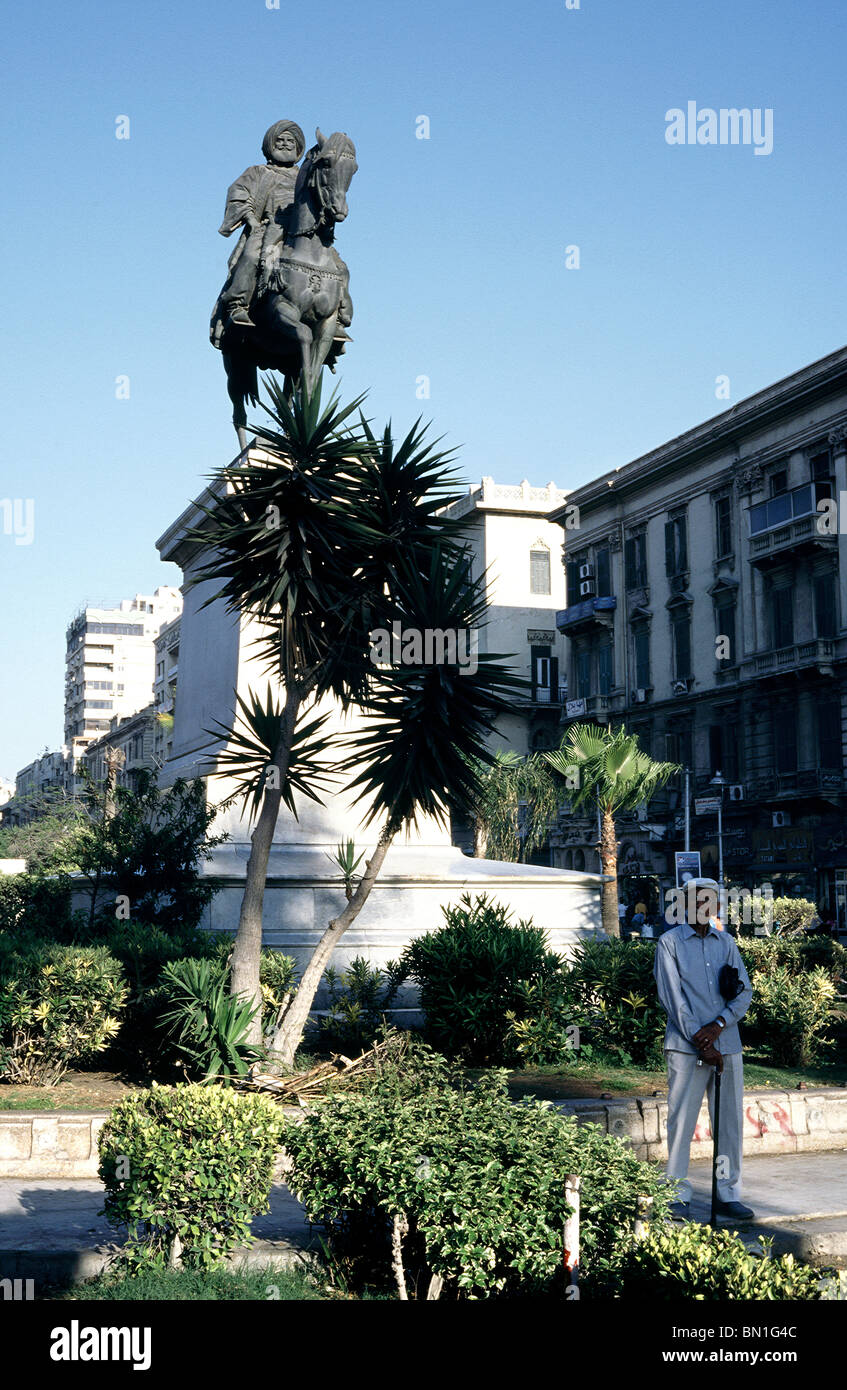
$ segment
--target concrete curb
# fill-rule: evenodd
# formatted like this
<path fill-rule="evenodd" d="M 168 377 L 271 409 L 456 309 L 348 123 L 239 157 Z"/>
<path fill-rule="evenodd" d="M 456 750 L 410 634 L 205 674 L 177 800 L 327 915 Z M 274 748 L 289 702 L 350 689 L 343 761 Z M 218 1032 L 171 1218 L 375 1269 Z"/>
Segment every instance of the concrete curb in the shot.
<path fill-rule="evenodd" d="M 744 1091 L 743 1153 L 745 1157 L 772 1154 L 829 1151 L 847 1148 L 847 1089 L 824 1088 L 814 1091 Z M 667 1099 L 663 1097 L 637 1097 L 624 1100 L 599 1101 L 595 1099 L 555 1101 L 553 1106 L 563 1114 L 572 1115 L 581 1123 L 594 1123 L 607 1133 L 629 1141 L 638 1158 L 661 1163 L 667 1159 Z M 711 1131 L 707 1105 L 703 1102 L 691 1148 L 691 1160 L 711 1158 Z"/>
<path fill-rule="evenodd" d="M 98 1176 L 97 1135 L 108 1118 L 108 1112 L 38 1111 L 0 1112 L 0 1178 L 89 1178 Z M 744 1091 L 743 1155 L 814 1152 L 847 1148 L 847 1089 L 823 1088 L 812 1091 Z M 580 1123 L 594 1123 L 610 1135 L 629 1141 L 638 1158 L 662 1163 L 667 1157 L 667 1101 L 665 1097 L 636 1097 L 606 1101 L 593 1099 L 554 1101 L 553 1106 L 563 1114 L 575 1116 Z M 691 1149 L 692 1160 L 711 1157 L 711 1134 L 708 1109 L 703 1103 Z M 293 1117 L 303 1114 L 299 1109 L 286 1107 Z M 284 1175 L 284 1161 L 278 1163 L 278 1176 Z"/>

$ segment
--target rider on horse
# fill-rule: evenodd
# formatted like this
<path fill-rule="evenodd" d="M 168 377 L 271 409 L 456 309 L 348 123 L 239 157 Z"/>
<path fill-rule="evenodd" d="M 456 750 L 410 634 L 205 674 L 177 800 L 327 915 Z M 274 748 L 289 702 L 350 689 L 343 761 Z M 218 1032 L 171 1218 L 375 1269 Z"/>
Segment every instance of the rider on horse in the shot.
<path fill-rule="evenodd" d="M 300 127 L 294 121 L 280 120 L 270 127 L 263 138 L 262 149 L 267 161 L 265 165 L 250 166 L 229 188 L 224 219 L 218 232 L 227 237 L 240 225 L 245 229 L 230 261 L 230 279 L 221 294 L 219 302 L 230 323 L 248 329 L 256 327 L 248 312 L 263 259 L 284 234 L 283 215 L 293 202 L 298 170 L 297 163 L 305 151 L 305 138 Z"/>

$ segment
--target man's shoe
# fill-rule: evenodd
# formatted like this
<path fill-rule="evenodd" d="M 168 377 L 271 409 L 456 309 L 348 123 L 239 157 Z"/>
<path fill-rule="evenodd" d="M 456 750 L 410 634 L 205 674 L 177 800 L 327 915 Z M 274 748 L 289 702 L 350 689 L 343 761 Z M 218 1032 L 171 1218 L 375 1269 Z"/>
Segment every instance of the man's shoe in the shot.
<path fill-rule="evenodd" d="M 690 1202 L 676 1201 L 671 1203 L 669 1209 L 671 1217 L 678 1220 L 688 1220 L 690 1216 Z"/>
<path fill-rule="evenodd" d="M 716 1202 L 715 1210 L 717 1215 L 729 1217 L 738 1220 L 750 1220 L 754 1218 L 755 1214 L 753 1209 L 738 1201 L 722 1202 Z"/>

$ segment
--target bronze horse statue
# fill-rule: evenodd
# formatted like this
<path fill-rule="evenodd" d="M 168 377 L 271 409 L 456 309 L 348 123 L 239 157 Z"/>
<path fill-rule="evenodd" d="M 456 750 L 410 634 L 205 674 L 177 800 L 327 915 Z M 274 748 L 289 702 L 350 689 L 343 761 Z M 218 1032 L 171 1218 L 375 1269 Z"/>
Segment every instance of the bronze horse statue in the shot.
<path fill-rule="evenodd" d="M 312 391 L 325 364 L 334 372 L 337 359 L 344 351 L 352 318 L 348 269 L 333 245 L 336 224 L 347 217 L 347 191 L 357 167 L 355 147 L 347 135 L 338 131 L 325 138 L 318 128 L 315 145 L 306 153 L 298 174 L 292 204 L 282 215 L 283 238 L 277 240 L 263 257 L 249 311 L 254 327 L 246 327 L 232 321 L 224 300 L 230 276 L 212 312 L 211 342 L 222 351 L 228 392 L 233 405 L 233 421 L 242 449 L 246 446 L 246 402 L 258 403 L 258 370 L 275 370 L 283 373 L 288 394 L 299 381 Z"/>

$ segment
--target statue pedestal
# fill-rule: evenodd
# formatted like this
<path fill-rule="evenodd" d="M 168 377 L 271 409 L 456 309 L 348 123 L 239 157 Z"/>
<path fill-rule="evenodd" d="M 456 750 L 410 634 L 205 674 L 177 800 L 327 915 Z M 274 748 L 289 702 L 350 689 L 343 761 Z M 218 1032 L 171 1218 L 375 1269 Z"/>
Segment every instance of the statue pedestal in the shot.
<path fill-rule="evenodd" d="M 451 844 L 449 830 L 428 819 L 421 822 L 417 833 L 395 840 L 366 905 L 336 951 L 334 966 L 341 970 L 357 954 L 377 965 L 398 957 L 408 940 L 443 925 L 440 907 L 456 903 L 464 893 L 487 893 L 509 907 L 515 919 L 528 917 L 547 931 L 552 949 L 563 952 L 601 931 L 599 875 L 470 858 Z M 250 688 L 264 695 L 269 679 L 251 651 L 256 625 L 227 613 L 222 602 L 203 605 L 217 586 L 208 582 L 184 589 L 172 751 L 159 780 L 166 787 L 179 777 L 206 776 L 209 804 L 218 805 L 234 790 L 231 776 L 217 770 L 216 759 L 226 740 L 209 736 L 216 722 L 232 727 L 236 691 L 245 699 Z M 376 842 L 375 830 L 362 831 L 363 806 L 354 806 L 342 793 L 328 796 L 323 807 L 307 800 L 298 806 L 299 818 L 281 809 L 270 859 L 264 907 L 265 943 L 294 957 L 302 970 L 329 920 L 344 907 L 343 883 L 331 857 L 340 841 L 351 837 L 366 855 Z M 223 885 L 208 909 L 207 927 L 228 932 L 237 928 L 252 829 L 237 805 L 219 812 L 214 830 L 230 835 L 203 869 Z M 157 543 L 162 559 L 178 563 L 188 581 L 205 558 L 188 534 L 204 517 L 196 503 L 188 508 Z M 326 705 L 339 728 L 350 729 L 350 720 L 330 701 Z M 198 501 L 209 502 L 208 491 Z"/>

